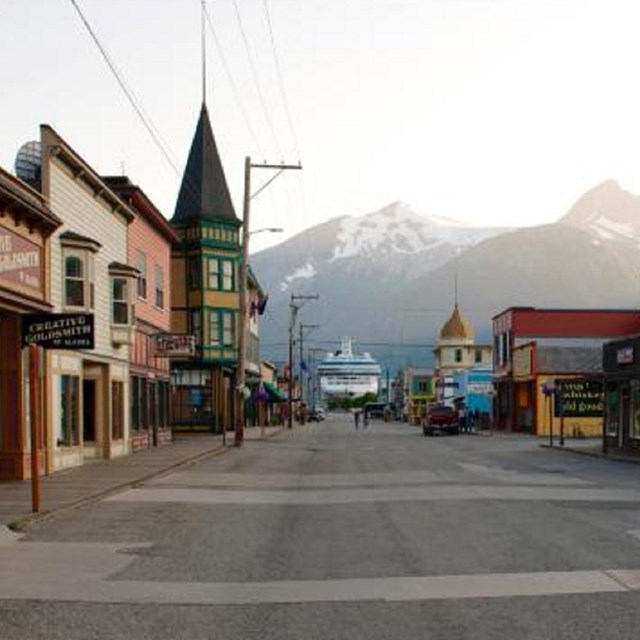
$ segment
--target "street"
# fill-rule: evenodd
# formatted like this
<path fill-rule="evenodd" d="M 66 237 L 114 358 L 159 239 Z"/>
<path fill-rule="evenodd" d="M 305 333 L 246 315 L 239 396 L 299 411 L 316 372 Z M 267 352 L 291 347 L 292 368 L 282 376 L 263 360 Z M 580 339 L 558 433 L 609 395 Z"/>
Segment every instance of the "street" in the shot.
<path fill-rule="evenodd" d="M 244 639 L 514 639 L 636 639 L 640 632 L 640 466 L 545 448 L 534 438 L 512 435 L 423 437 L 420 428 L 375 420 L 356 431 L 351 417 L 339 413 L 320 423 L 307 424 L 197 463 L 100 501 L 35 523 L 21 537 L 7 530 L 0 534 L 0 639 Z"/>

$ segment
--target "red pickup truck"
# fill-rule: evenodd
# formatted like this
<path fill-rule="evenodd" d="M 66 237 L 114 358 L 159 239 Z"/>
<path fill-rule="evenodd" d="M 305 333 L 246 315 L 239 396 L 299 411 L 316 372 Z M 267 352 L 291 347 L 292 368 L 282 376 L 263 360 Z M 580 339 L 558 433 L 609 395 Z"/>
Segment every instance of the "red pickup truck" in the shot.
<path fill-rule="evenodd" d="M 423 420 L 423 432 L 425 436 L 432 436 L 438 433 L 447 433 L 453 435 L 459 435 L 459 428 L 458 413 L 454 408 L 444 405 L 435 405 L 428 408 L 426 417 Z"/>

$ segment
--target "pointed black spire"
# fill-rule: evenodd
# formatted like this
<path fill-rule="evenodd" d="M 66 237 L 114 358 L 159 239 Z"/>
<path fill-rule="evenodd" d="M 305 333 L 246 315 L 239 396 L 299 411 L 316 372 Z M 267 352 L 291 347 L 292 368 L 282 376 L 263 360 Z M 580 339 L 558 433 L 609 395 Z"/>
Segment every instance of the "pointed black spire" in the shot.
<path fill-rule="evenodd" d="M 213 219 L 239 223 L 231 199 L 223 168 L 213 134 L 206 105 L 203 103 L 197 127 L 191 147 L 174 214 L 171 222 L 175 224 L 197 219 Z"/>

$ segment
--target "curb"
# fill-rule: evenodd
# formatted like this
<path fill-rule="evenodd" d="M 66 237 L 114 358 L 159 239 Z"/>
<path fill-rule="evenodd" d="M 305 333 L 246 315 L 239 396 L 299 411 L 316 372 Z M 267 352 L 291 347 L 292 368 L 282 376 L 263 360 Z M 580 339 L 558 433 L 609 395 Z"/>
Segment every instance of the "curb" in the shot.
<path fill-rule="evenodd" d="M 188 466 L 210 457 L 214 457 L 226 453 L 231 448 L 220 444 L 215 448 L 195 455 L 149 473 L 144 476 L 124 482 L 94 494 L 89 495 L 59 507 L 30 514 L 6 524 L 7 528 L 15 532 L 23 532 L 31 525 L 52 517 L 57 514 L 76 509 L 96 502 L 159 477 L 170 473 L 179 468 Z"/>
<path fill-rule="evenodd" d="M 640 456 L 636 459 L 631 457 L 621 456 L 614 454 L 606 454 L 601 451 L 592 451 L 584 449 L 565 447 L 559 445 L 555 446 L 551 446 L 548 444 L 541 444 L 538 446 L 549 450 L 562 451 L 605 460 L 634 464 L 640 464 Z"/>
<path fill-rule="evenodd" d="M 191 465 L 208 458 L 224 454 L 235 448 L 233 444 L 224 445 L 220 443 L 214 448 L 199 453 L 137 478 L 119 484 L 94 494 L 89 495 L 59 507 L 30 514 L 5 524 L 8 529 L 15 532 L 23 532 L 30 526 L 61 513 L 82 507 L 96 502 L 131 488 L 136 487 L 150 480 L 169 474 L 177 469 Z M 285 428 L 281 427 L 263 435 L 245 440 L 252 442 L 275 437 L 283 432 Z"/>

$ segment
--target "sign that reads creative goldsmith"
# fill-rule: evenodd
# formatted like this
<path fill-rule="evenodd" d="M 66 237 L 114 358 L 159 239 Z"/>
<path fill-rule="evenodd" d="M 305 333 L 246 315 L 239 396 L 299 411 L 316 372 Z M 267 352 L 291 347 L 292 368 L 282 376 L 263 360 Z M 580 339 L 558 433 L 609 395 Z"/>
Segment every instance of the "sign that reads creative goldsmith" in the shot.
<path fill-rule="evenodd" d="M 4 227 L 0 229 L 0 280 L 14 286 L 17 285 L 40 292 L 42 285 L 42 275 L 41 271 L 42 257 L 42 248 L 35 243 Z"/>
<path fill-rule="evenodd" d="M 22 318 L 22 326 L 23 346 L 35 345 L 51 349 L 63 349 L 67 350 L 94 349 L 94 314 L 24 314 Z"/>

